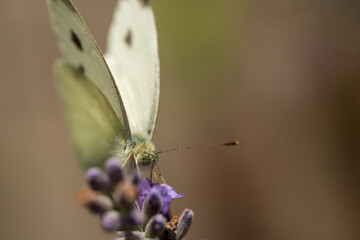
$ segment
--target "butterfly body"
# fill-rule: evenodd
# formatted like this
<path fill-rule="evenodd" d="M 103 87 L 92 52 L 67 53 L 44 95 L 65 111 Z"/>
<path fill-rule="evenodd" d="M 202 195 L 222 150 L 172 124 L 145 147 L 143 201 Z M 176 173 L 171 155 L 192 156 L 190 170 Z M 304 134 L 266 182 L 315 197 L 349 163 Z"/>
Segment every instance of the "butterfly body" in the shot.
<path fill-rule="evenodd" d="M 114 154 L 121 162 L 125 163 L 126 160 L 133 154 L 137 162 L 141 166 L 146 166 L 144 167 L 155 165 L 158 161 L 158 155 L 155 150 L 155 147 L 151 139 L 148 135 L 143 134 L 139 133 L 132 135 L 132 141 L 126 143 L 123 139 L 119 139 L 116 144 Z"/>

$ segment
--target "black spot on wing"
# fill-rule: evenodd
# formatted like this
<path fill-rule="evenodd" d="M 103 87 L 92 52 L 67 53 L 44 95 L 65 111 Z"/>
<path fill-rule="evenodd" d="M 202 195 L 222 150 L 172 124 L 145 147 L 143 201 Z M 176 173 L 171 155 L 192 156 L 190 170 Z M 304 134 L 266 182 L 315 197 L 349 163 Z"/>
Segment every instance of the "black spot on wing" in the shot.
<path fill-rule="evenodd" d="M 139 0 L 142 5 L 145 6 L 150 6 L 150 0 Z"/>
<path fill-rule="evenodd" d="M 130 47 L 132 44 L 132 33 L 130 29 L 129 29 L 126 34 L 124 40 L 126 44 Z"/>
<path fill-rule="evenodd" d="M 79 38 L 74 31 L 71 30 L 71 39 L 77 48 L 81 51 L 83 51 L 82 43 L 81 42 Z"/>
<path fill-rule="evenodd" d="M 83 74 L 85 73 L 85 69 L 83 65 L 80 64 L 78 68 L 78 71 Z"/>

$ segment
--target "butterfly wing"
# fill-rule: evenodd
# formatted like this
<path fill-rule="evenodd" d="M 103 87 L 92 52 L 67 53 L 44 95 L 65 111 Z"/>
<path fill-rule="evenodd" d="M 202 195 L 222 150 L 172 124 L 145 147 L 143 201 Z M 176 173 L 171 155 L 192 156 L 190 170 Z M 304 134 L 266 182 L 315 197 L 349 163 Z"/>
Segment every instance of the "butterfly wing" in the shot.
<path fill-rule="evenodd" d="M 158 108 L 160 84 L 159 75 L 159 63 L 156 28 L 153 13 L 150 5 L 149 0 L 123 0 L 118 3 L 109 32 L 107 50 L 105 57 L 117 85 L 119 89 L 124 102 L 132 133 L 144 133 L 152 137 L 154 131 Z"/>
<path fill-rule="evenodd" d="M 80 15 L 70 0 L 48 0 L 49 9 L 52 26 L 58 39 L 58 44 L 66 62 L 83 74 L 100 90 L 110 104 L 123 127 L 125 140 L 131 141 L 131 134 L 126 112 L 118 89 L 101 52 Z"/>
<path fill-rule="evenodd" d="M 75 69 L 64 60 L 60 60 L 55 63 L 56 85 L 57 91 L 62 101 L 66 120 L 68 124 L 71 139 L 76 151 L 80 164 L 85 169 L 94 166 L 103 166 L 104 161 L 111 156 L 119 139 L 124 139 L 125 135 L 123 126 L 113 109 L 103 94 L 85 75 Z"/>

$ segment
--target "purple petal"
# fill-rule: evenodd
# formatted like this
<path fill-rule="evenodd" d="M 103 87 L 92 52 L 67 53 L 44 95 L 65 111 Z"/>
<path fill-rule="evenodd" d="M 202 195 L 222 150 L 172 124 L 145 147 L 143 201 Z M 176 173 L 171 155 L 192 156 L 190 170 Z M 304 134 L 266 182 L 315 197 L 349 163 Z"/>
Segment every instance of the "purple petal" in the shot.
<path fill-rule="evenodd" d="M 168 196 L 172 199 L 179 198 L 184 196 L 184 194 L 177 194 L 173 189 L 171 186 L 164 184 L 160 184 L 162 185 L 157 185 L 153 187 L 156 188 L 160 189 L 161 194 L 164 196 Z"/>
<path fill-rule="evenodd" d="M 139 190 L 139 196 L 137 200 L 137 203 L 140 208 L 141 209 L 142 209 L 143 201 L 150 192 L 151 188 L 151 184 L 149 180 L 147 179 L 141 179 L 139 185 L 138 184 Z"/>
<path fill-rule="evenodd" d="M 139 197 L 137 201 L 138 205 L 139 205 L 140 209 L 142 209 L 143 201 L 150 192 L 151 190 L 152 189 L 156 191 L 160 194 L 162 202 L 161 212 L 166 215 L 168 213 L 170 205 L 171 200 L 177 198 L 184 196 L 184 194 L 177 194 L 173 189 L 171 186 L 164 184 L 159 185 L 154 183 L 152 188 L 151 189 L 151 184 L 149 180 L 147 179 L 141 179 L 139 186 Z"/>

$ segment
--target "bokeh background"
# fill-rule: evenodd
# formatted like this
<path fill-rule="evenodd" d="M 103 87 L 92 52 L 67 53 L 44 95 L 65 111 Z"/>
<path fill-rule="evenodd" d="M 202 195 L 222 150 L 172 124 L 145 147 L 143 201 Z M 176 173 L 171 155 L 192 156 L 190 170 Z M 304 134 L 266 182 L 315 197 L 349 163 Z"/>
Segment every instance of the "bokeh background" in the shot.
<path fill-rule="evenodd" d="M 219 143 L 237 139 L 241 144 L 237 147 L 223 147 L 174 152 L 161 155 L 161 170 L 167 181 L 179 192 L 185 192 L 185 197 L 172 203 L 173 213 L 178 215 L 186 207 L 195 211 L 195 219 L 187 239 L 274 239 L 359 240 L 360 233 L 360 2 L 337 0 L 305 0 L 281 1 L 253 0 L 233 1 L 229 0 L 157 1 L 153 3 L 158 29 L 161 66 L 161 95 L 158 122 L 154 140 L 158 149 L 209 143 Z M 60 56 L 49 22 L 45 1 L 0 0 L 0 238 L 9 240 L 70 239 L 106 240 L 114 237 L 100 230 L 97 219 L 74 202 L 74 193 L 84 185 L 84 179 L 69 144 L 58 101 L 53 87 L 52 62 Z M 106 35 L 116 1 L 75 0 L 75 2 L 101 48 L 105 49 Z"/>

